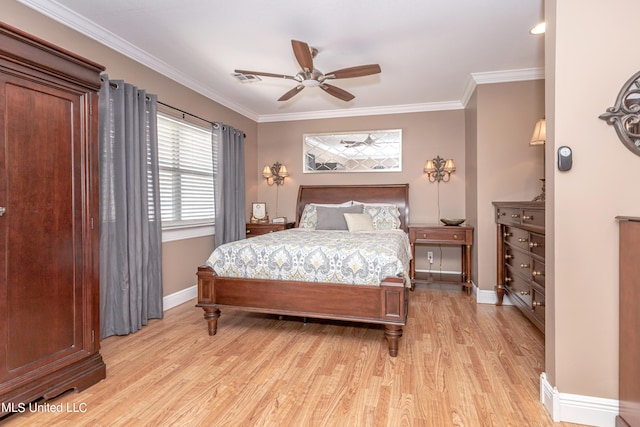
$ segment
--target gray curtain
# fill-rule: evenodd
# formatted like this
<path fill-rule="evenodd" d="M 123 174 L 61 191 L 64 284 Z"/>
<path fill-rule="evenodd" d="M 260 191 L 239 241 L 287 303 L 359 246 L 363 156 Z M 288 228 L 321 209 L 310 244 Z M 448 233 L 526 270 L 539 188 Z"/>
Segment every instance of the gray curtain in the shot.
<path fill-rule="evenodd" d="M 230 126 L 214 122 L 212 134 L 214 168 L 216 168 L 215 189 L 215 246 L 228 242 L 246 238 L 245 195 L 244 141 L 244 133 Z"/>
<path fill-rule="evenodd" d="M 157 97 L 122 81 L 109 81 L 108 76 L 103 75 L 99 97 L 100 209 L 101 236 L 100 245 L 100 281 L 101 337 L 130 334 L 148 323 L 148 319 L 162 317 L 161 230 L 157 142 Z"/>

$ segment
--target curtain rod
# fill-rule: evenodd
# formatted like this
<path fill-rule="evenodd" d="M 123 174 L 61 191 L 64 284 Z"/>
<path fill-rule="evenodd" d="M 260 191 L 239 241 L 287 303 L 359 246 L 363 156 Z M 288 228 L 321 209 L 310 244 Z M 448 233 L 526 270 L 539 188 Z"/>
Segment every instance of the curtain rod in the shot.
<path fill-rule="evenodd" d="M 212 122 L 209 120 L 205 119 L 193 114 L 180 109 L 167 104 L 160 101 L 157 101 L 157 103 L 169 108 L 170 108 L 183 114 L 185 114 L 200 120 L 204 121 L 213 125 L 217 130 L 218 123 Z"/>
<path fill-rule="evenodd" d="M 161 102 L 162 101 L 157 101 L 157 103 L 169 108 L 170 108 L 183 114 L 185 114 L 195 118 L 211 124 L 215 129 L 218 129 L 219 125 L 218 123 L 205 119 L 193 114 L 177 108 L 165 103 Z M 110 86 L 117 89 L 118 85 L 117 84 L 113 82 L 109 82 Z M 243 137 L 247 138 L 246 137 L 246 133 L 243 132 Z"/>

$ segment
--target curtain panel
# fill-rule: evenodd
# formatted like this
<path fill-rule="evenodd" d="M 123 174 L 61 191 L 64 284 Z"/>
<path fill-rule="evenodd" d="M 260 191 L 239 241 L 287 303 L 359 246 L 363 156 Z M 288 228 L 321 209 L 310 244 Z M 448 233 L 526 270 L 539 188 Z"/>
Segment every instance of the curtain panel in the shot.
<path fill-rule="evenodd" d="M 101 337 L 129 334 L 138 330 L 152 318 L 163 318 L 162 281 L 161 224 L 157 140 L 157 97 L 120 80 L 111 81 L 103 74 L 99 96 L 100 190 L 100 223 L 101 229 L 100 252 L 100 281 Z"/>
<path fill-rule="evenodd" d="M 217 164 L 217 175 L 214 179 L 215 207 L 215 245 L 218 246 L 224 243 L 246 238 L 245 192 L 244 141 L 244 132 L 222 123 L 214 123 L 212 131 L 213 155 L 214 164 Z"/>

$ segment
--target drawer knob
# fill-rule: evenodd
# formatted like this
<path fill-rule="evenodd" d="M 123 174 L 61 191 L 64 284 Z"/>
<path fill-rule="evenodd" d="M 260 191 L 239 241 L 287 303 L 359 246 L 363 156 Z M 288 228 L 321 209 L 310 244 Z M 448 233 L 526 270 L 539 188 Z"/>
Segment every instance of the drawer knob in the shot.
<path fill-rule="evenodd" d="M 520 294 L 524 296 L 526 295 L 530 295 L 530 291 L 520 291 Z"/>
<path fill-rule="evenodd" d="M 533 271 L 532 274 L 534 277 L 539 276 L 544 276 L 544 272 L 542 271 Z"/>
<path fill-rule="evenodd" d="M 534 242 L 530 242 L 529 245 L 530 248 L 534 248 L 541 247 L 544 245 L 542 243 Z"/>
<path fill-rule="evenodd" d="M 527 242 L 529 240 L 526 238 L 518 238 L 518 242 L 523 243 Z"/>
<path fill-rule="evenodd" d="M 512 259 L 513 257 L 513 255 L 509 254 L 505 254 L 504 257 L 507 260 Z"/>
<path fill-rule="evenodd" d="M 529 268 L 530 266 L 530 264 L 521 263 L 520 266 L 522 268 Z"/>
<path fill-rule="evenodd" d="M 510 232 L 504 232 L 503 235 L 504 238 L 507 238 L 512 236 L 514 235 Z"/>
<path fill-rule="evenodd" d="M 513 214 L 512 213 L 511 218 L 515 218 L 514 219 L 521 217 L 520 216 L 519 214 Z"/>
<path fill-rule="evenodd" d="M 532 303 L 532 307 L 540 307 L 544 306 L 544 303 L 543 302 L 533 301 Z"/>
<path fill-rule="evenodd" d="M 513 279 L 509 277 L 505 277 L 504 280 L 506 282 L 511 282 L 512 280 Z"/>
<path fill-rule="evenodd" d="M 533 220 L 533 216 L 525 215 L 521 218 L 524 220 Z"/>
<path fill-rule="evenodd" d="M 251 230 L 246 230 L 246 234 L 250 234 L 251 232 Z"/>

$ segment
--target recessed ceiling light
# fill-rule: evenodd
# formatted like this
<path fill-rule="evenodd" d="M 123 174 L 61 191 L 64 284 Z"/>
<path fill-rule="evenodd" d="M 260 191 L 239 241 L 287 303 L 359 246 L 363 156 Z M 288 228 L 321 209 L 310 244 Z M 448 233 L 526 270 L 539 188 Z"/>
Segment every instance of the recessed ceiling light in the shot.
<path fill-rule="evenodd" d="M 545 22 L 541 22 L 529 30 L 530 34 L 535 35 L 544 34 L 545 32 L 546 26 Z"/>

